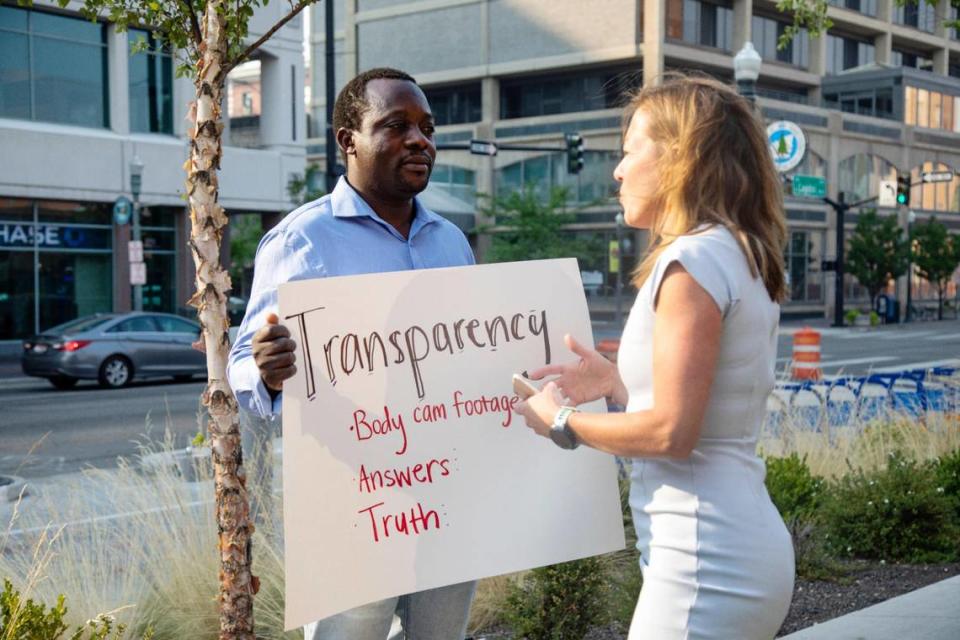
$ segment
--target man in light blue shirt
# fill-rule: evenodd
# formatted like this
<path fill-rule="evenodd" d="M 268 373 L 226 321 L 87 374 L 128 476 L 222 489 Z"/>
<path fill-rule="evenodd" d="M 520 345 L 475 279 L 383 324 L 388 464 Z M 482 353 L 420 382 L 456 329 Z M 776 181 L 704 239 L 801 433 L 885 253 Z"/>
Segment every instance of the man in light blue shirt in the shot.
<path fill-rule="evenodd" d="M 295 374 L 295 345 L 287 328 L 276 323 L 278 285 L 289 280 L 474 264 L 474 255 L 463 233 L 451 223 L 427 209 L 414 197 L 427 186 L 436 153 L 433 137 L 434 123 L 426 98 L 411 76 L 397 70 L 382 68 L 361 73 L 343 88 L 335 104 L 334 123 L 338 146 L 346 158 L 347 171 L 330 194 L 297 209 L 264 236 L 257 251 L 252 292 L 246 313 L 230 355 L 227 374 L 241 409 L 264 418 L 280 413 L 283 381 Z M 400 615 L 406 638 L 420 640 L 454 640 L 464 636 L 475 584 L 471 582 L 383 600 L 334 616 L 305 627 L 305 640 L 386 640 L 396 610 Z"/>

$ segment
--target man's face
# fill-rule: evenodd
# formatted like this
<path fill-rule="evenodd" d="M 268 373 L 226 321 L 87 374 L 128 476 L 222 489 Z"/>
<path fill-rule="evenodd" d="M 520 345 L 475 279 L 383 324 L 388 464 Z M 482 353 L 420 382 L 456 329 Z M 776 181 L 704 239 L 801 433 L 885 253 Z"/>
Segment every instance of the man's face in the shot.
<path fill-rule="evenodd" d="M 370 80 L 366 87 L 368 108 L 362 118 L 360 131 L 353 132 L 352 140 L 355 151 L 356 167 L 359 178 L 368 186 L 388 198 L 407 199 L 423 191 L 427 186 L 436 155 L 434 137 L 434 120 L 425 96 L 417 85 L 409 81 L 389 79 Z"/>

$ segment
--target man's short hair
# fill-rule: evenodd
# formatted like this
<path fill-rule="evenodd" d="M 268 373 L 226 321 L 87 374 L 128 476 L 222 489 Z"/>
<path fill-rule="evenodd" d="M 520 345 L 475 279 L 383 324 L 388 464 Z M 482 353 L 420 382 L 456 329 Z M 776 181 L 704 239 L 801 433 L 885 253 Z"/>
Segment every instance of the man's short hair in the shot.
<path fill-rule="evenodd" d="M 366 93 L 367 84 L 372 80 L 381 79 L 389 79 L 407 81 L 416 84 L 415 78 L 406 73 L 396 69 L 385 67 L 379 67 L 362 72 L 347 83 L 340 92 L 335 102 L 333 118 L 333 128 L 335 132 L 342 128 L 353 130 L 360 130 L 362 118 L 369 106 Z"/>

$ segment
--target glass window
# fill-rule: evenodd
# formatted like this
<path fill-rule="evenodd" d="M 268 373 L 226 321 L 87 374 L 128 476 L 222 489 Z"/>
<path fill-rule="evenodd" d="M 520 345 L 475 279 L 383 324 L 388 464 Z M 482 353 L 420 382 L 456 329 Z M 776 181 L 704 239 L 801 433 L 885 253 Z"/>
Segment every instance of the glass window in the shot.
<path fill-rule="evenodd" d="M 40 222 L 105 225 L 112 225 L 112 210 L 111 205 L 98 203 L 91 203 L 71 201 L 39 201 L 38 206 L 38 218 Z"/>
<path fill-rule="evenodd" d="M 193 335 L 199 334 L 199 326 L 182 319 L 170 316 L 153 316 L 154 322 L 158 325 L 161 332 L 178 333 L 187 333 Z"/>
<path fill-rule="evenodd" d="M 921 127 L 930 127 L 930 100 L 929 91 L 924 89 L 918 89 L 917 96 L 917 125 Z"/>
<path fill-rule="evenodd" d="M 109 127 L 107 104 L 108 100 L 106 41 L 105 24 L 90 22 L 84 19 L 33 11 L 8 9 L 0 23 L 0 116 L 96 127 Z M 17 11 L 26 17 L 26 26 L 23 17 L 17 17 Z M 10 27 L 18 31 L 6 31 Z"/>
<path fill-rule="evenodd" d="M 640 85 L 640 76 L 635 69 L 605 69 L 555 75 L 504 80 L 501 85 L 501 118 L 518 118 L 619 107 L 626 92 Z"/>
<path fill-rule="evenodd" d="M 28 28 L 28 22 L 27 20 L 28 12 L 22 9 L 0 5 L 0 29 L 7 29 L 26 32 Z"/>
<path fill-rule="evenodd" d="M 30 251 L 0 251 L 0 340 L 8 340 L 26 337 L 36 332 L 35 323 L 34 277 L 34 253 Z M 4 225 L 0 224 L 0 230 Z"/>
<path fill-rule="evenodd" d="M 105 314 L 83 317 L 51 328 L 46 331 L 53 333 L 68 333 L 66 332 L 78 333 L 90 330 L 113 320 L 114 316 Z"/>
<path fill-rule="evenodd" d="M 942 95 L 938 92 L 930 92 L 930 128 L 941 128 L 942 106 Z"/>
<path fill-rule="evenodd" d="M 809 41 L 807 29 L 802 29 L 782 50 L 778 48 L 779 37 L 783 35 L 787 27 L 787 23 L 762 16 L 752 16 L 752 39 L 759 53 L 764 60 L 776 61 L 806 68 L 808 64 L 808 51 Z"/>
<path fill-rule="evenodd" d="M 884 158 L 874 155 L 861 153 L 842 160 L 838 166 L 838 189 L 847 193 L 847 201 L 859 200 L 879 193 L 879 181 L 884 180 L 896 180 L 897 171 L 895 166 Z"/>
<path fill-rule="evenodd" d="M 171 277 L 175 272 L 175 254 L 171 252 L 145 251 L 144 260 L 146 264 L 147 278 L 147 284 L 142 286 L 143 300 L 143 309 L 149 311 L 156 311 L 173 312 L 176 308 L 176 302 L 175 279 Z"/>
<path fill-rule="evenodd" d="M 727 2 L 713 2 L 706 0 L 683 0 L 682 5 L 678 3 L 669 3 L 668 12 L 682 10 L 681 31 L 682 40 L 694 44 L 718 48 L 729 51 L 731 46 L 732 36 L 732 10 Z M 668 20 L 675 25 L 677 21 L 671 16 Z M 674 33 L 669 37 L 676 37 L 674 28 Z"/>
<path fill-rule="evenodd" d="M 111 310 L 112 304 L 112 256 L 108 253 L 93 254 L 61 251 L 41 251 L 38 255 L 39 296 L 39 323 L 42 328 L 61 324 L 75 318 Z"/>
<path fill-rule="evenodd" d="M 792 230 L 790 234 L 789 240 L 785 253 L 785 257 L 791 302 L 823 302 L 823 274 L 820 269 L 820 264 L 822 256 L 823 232 L 814 230 Z"/>
<path fill-rule="evenodd" d="M 152 33 L 143 30 L 131 29 L 130 34 L 131 49 L 137 42 L 146 42 L 147 50 L 130 54 L 129 67 L 130 125 L 132 131 L 172 134 L 172 104 L 173 64 L 171 55 L 163 49 Z"/>
<path fill-rule="evenodd" d="M 875 48 L 873 44 L 857 40 L 850 37 L 828 34 L 827 39 L 827 61 L 826 70 L 827 74 L 835 74 L 845 70 L 874 62 L 875 56 Z"/>
<path fill-rule="evenodd" d="M 910 197 L 910 205 L 914 208 L 940 212 L 960 212 L 960 176 L 955 176 L 951 182 L 919 184 L 922 172 L 937 171 L 951 171 L 951 167 L 943 163 L 929 161 L 911 171 L 911 182 L 916 185 L 912 187 Z"/>
<path fill-rule="evenodd" d="M 134 316 L 118 323 L 109 329 L 108 332 L 153 332 L 158 330 L 154 323 L 151 316 Z"/>
<path fill-rule="evenodd" d="M 916 125 L 917 103 L 917 88 L 910 86 L 905 87 L 904 114 L 904 122 L 909 125 Z"/>
<path fill-rule="evenodd" d="M 28 35 L 13 33 L 0 30 L 0 116 L 12 118 L 27 119 L 31 118 L 31 100 Z M 27 14 L 22 11 L 8 10 L 18 13 Z M 0 9 L 9 10 L 5 7 L 0 7 Z"/>
<path fill-rule="evenodd" d="M 0 198 L 0 221 L 33 221 L 33 210 L 32 201 L 9 198 Z"/>
<path fill-rule="evenodd" d="M 437 125 L 443 125 L 476 122 L 482 120 L 481 95 L 481 88 L 480 83 L 472 83 L 455 87 L 429 88 L 424 90 L 434 116 Z"/>

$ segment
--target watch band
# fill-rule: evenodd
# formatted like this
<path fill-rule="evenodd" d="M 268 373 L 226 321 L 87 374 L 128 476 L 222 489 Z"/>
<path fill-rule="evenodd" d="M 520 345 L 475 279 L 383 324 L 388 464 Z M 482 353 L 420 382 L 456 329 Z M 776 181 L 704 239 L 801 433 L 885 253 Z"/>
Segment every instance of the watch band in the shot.
<path fill-rule="evenodd" d="M 575 407 L 566 406 L 562 406 L 557 413 L 551 426 L 550 435 L 551 440 L 558 446 L 564 449 L 571 450 L 576 448 L 579 444 L 577 440 L 576 435 L 568 424 L 569 416 L 578 411 Z"/>

